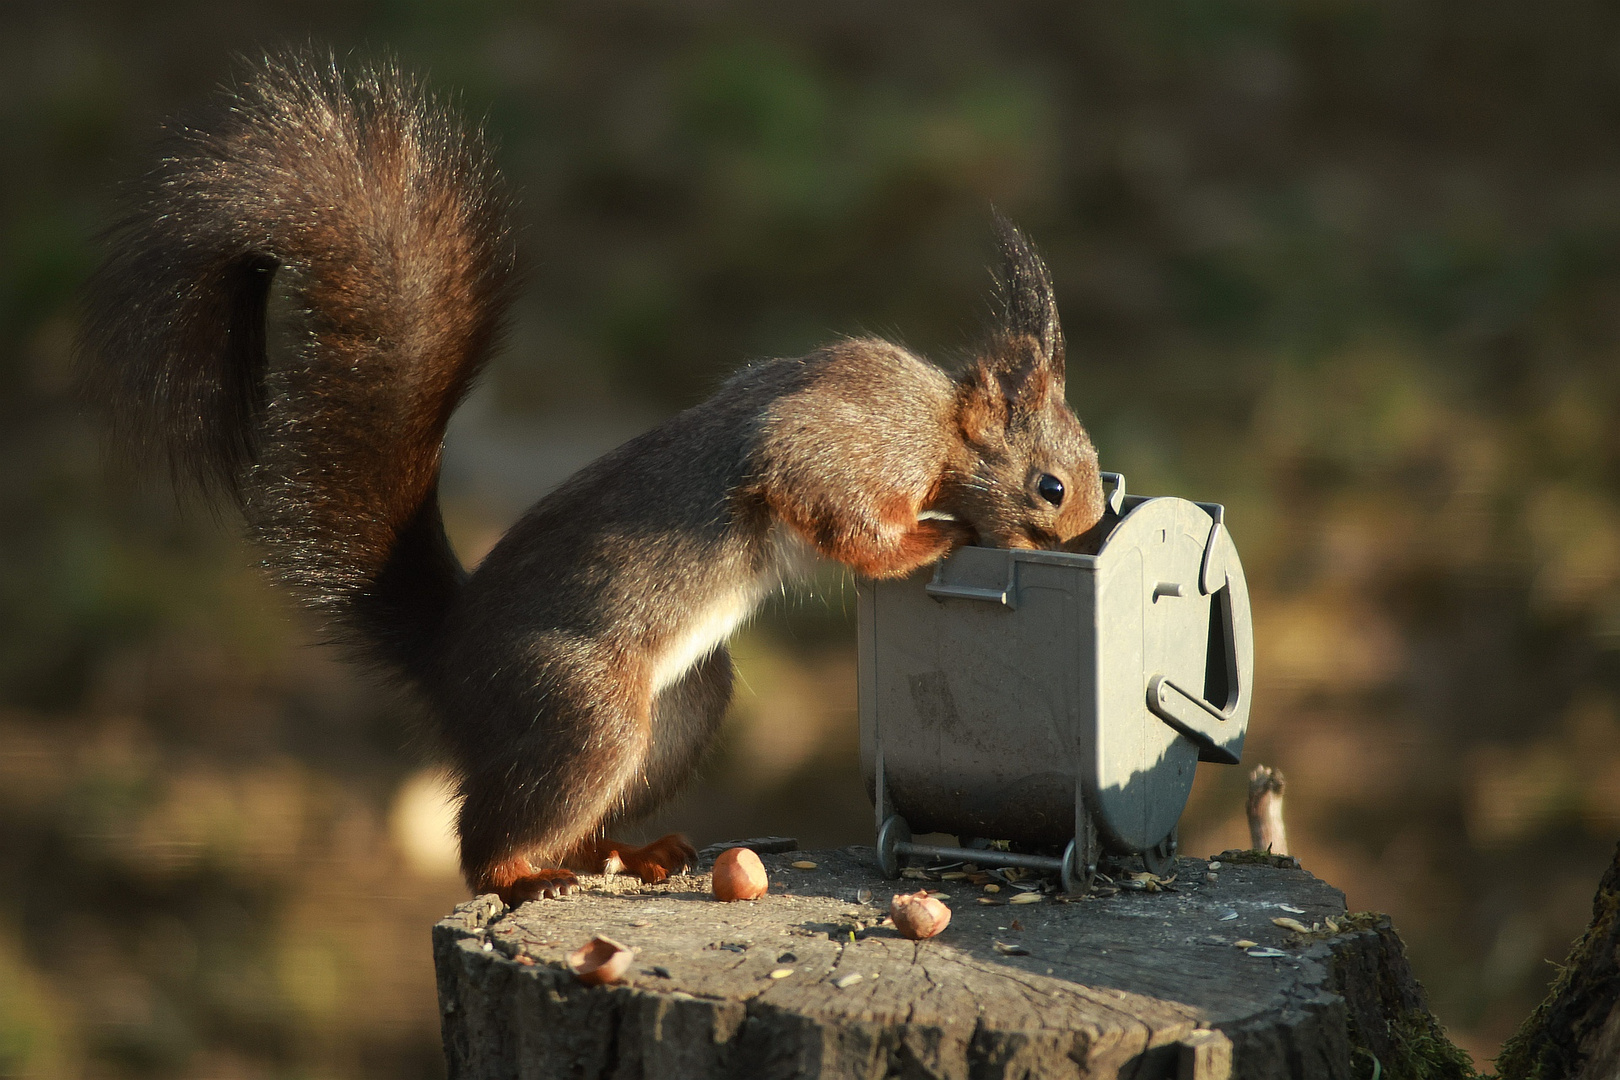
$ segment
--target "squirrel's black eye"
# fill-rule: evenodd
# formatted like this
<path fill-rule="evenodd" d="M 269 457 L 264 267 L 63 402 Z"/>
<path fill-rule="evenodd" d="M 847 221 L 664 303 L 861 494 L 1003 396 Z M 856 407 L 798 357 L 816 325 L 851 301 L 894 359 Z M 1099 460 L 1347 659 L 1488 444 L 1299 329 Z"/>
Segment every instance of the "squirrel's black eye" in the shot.
<path fill-rule="evenodd" d="M 1041 497 L 1056 507 L 1061 505 L 1065 492 L 1064 486 L 1061 480 L 1050 474 L 1042 474 L 1037 483 L 1037 490 Z"/>

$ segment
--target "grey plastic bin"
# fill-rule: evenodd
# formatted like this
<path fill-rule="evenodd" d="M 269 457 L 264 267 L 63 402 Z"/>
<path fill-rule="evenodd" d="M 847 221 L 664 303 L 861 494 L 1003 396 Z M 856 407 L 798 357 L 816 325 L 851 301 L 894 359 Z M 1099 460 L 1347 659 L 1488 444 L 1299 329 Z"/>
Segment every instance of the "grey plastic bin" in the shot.
<path fill-rule="evenodd" d="M 1086 889 L 1101 849 L 1142 854 L 1150 869 L 1163 870 L 1175 852 L 1177 822 L 1187 802 L 1197 760 L 1237 764 L 1248 719 L 1253 671 L 1252 627 L 1246 582 L 1219 505 L 1125 495 L 1122 477 L 1104 473 L 1116 522 L 1096 556 L 1047 551 L 963 548 L 938 565 L 906 579 L 858 584 L 859 700 L 863 768 L 877 809 L 880 857 L 892 877 L 906 855 L 1062 870 L 1066 889 Z M 955 833 L 963 847 L 911 843 L 912 831 Z M 1026 851 L 985 856 L 971 841 L 1005 840 Z"/>

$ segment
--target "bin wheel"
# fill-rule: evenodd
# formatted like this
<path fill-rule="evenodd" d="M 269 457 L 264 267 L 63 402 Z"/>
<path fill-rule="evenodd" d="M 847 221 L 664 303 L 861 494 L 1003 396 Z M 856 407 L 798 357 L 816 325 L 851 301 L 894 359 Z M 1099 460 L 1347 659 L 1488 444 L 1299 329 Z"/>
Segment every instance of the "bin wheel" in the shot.
<path fill-rule="evenodd" d="M 1061 883 L 1065 893 L 1075 895 L 1083 895 L 1089 891 L 1092 880 L 1092 870 L 1085 865 L 1084 856 L 1078 851 L 1076 841 L 1071 841 L 1065 849 L 1062 860 Z"/>
<path fill-rule="evenodd" d="M 1174 828 L 1157 844 L 1141 853 L 1147 871 L 1159 876 L 1165 876 L 1173 869 L 1179 845 L 1178 830 Z"/>
<path fill-rule="evenodd" d="M 879 863 L 882 873 L 889 878 L 895 878 L 900 875 L 901 861 L 898 845 L 902 843 L 909 843 L 912 837 L 911 831 L 906 821 L 898 815 L 892 815 L 883 822 L 878 832 L 877 841 L 877 851 Z"/>
<path fill-rule="evenodd" d="M 1067 845 L 1063 853 L 1060 875 L 1062 888 L 1067 894 L 1083 895 L 1089 892 L 1096 870 L 1097 862 L 1100 855 L 1100 845 L 1095 826 L 1088 815 L 1083 821 L 1074 840 Z"/>

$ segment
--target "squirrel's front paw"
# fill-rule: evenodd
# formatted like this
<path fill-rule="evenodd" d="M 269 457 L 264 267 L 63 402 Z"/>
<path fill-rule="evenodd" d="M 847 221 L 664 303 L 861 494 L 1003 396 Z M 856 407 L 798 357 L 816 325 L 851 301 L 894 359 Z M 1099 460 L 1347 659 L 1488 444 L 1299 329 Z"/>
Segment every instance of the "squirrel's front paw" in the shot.
<path fill-rule="evenodd" d="M 543 898 L 550 899 L 563 895 L 578 885 L 578 878 L 571 870 L 558 868 L 537 869 L 534 873 L 517 878 L 499 892 L 509 907 L 515 907 L 524 902 Z"/>

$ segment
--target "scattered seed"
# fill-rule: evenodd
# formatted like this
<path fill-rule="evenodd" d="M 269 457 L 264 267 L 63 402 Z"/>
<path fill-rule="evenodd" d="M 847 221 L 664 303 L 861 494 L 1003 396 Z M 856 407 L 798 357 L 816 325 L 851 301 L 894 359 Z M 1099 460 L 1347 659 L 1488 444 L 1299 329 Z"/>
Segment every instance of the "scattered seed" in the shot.
<path fill-rule="evenodd" d="M 1038 903 L 1042 901 L 1041 895 L 1033 892 L 1022 892 L 1008 900 L 1010 904 L 1019 905 Z"/>
<path fill-rule="evenodd" d="M 1004 902 L 987 896 L 981 896 L 976 899 L 979 904 L 989 906 L 1003 906 Z"/>
<path fill-rule="evenodd" d="M 1221 869 L 1223 864 L 1218 860 L 1213 860 L 1208 863 L 1208 869 L 1214 871 Z"/>
<path fill-rule="evenodd" d="M 943 873 L 940 876 L 942 880 L 960 880 L 968 878 L 970 875 L 964 871 L 957 870 Z"/>
<path fill-rule="evenodd" d="M 1273 924 L 1282 928 L 1303 934 L 1310 933 L 1310 928 L 1297 920 L 1286 917 L 1279 917 L 1272 920 Z"/>
<path fill-rule="evenodd" d="M 866 904 L 871 901 L 873 894 L 869 888 L 860 888 L 857 892 L 856 896 L 858 903 Z"/>
<path fill-rule="evenodd" d="M 857 973 L 847 975 L 843 976 L 833 981 L 834 988 L 844 989 L 861 981 L 865 977 L 861 974 Z"/>
<path fill-rule="evenodd" d="M 1287 957 L 1289 954 L 1282 950 L 1266 947 L 1246 949 L 1246 955 L 1258 958 L 1278 958 Z"/>
<path fill-rule="evenodd" d="M 794 974 L 795 969 L 791 968 L 779 968 L 769 972 L 769 978 L 773 980 L 778 980 L 786 978 Z"/>
<path fill-rule="evenodd" d="M 1238 912 L 1235 910 L 1230 910 L 1220 915 L 1217 921 L 1231 921 L 1238 918 Z"/>
<path fill-rule="evenodd" d="M 930 890 L 928 895 L 941 900 L 945 900 L 950 898 L 950 894 L 943 892 Z"/>
<path fill-rule="evenodd" d="M 1232 943 L 1236 947 L 1245 949 L 1257 947 L 1258 943 L 1254 941 L 1246 939 L 1240 939 Z"/>
<path fill-rule="evenodd" d="M 801 870 L 813 870 L 819 868 L 816 862 L 805 860 L 796 861 L 791 864 L 793 868 Z"/>
<path fill-rule="evenodd" d="M 1329 917 L 1324 919 L 1324 923 L 1329 931 L 1334 934 L 1339 934 L 1341 927 L 1337 920 Z"/>
<path fill-rule="evenodd" d="M 514 959 L 520 964 L 527 966 L 532 966 L 537 962 L 531 957 L 524 954 L 519 954 Z"/>
<path fill-rule="evenodd" d="M 1304 914 L 1306 910 L 1286 904 L 1277 904 L 1276 907 L 1281 910 L 1296 914 Z"/>
<path fill-rule="evenodd" d="M 1001 955 L 1020 956 L 1030 955 L 1029 950 L 1021 945 L 1015 944 L 1007 944 L 996 941 L 993 941 L 993 950 Z"/>
<path fill-rule="evenodd" d="M 482 951 L 489 952 L 493 950 L 493 945 L 490 941 L 485 941 L 482 946 Z"/>
<path fill-rule="evenodd" d="M 908 867 L 901 870 L 901 877 L 914 880 L 930 880 L 926 872 L 919 868 L 912 867 Z"/>
<path fill-rule="evenodd" d="M 1152 892 L 1167 890 L 1176 879 L 1174 874 L 1165 877 L 1161 877 L 1150 872 L 1137 872 L 1129 875 L 1126 879 L 1119 882 L 1121 887 L 1137 891 Z"/>
<path fill-rule="evenodd" d="M 1000 890 L 1000 886 L 991 882 L 990 884 L 984 885 L 984 891 L 988 893 L 998 893 Z"/>

